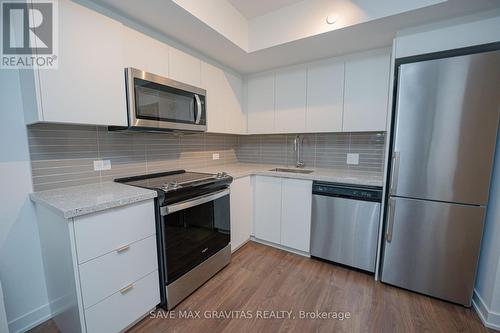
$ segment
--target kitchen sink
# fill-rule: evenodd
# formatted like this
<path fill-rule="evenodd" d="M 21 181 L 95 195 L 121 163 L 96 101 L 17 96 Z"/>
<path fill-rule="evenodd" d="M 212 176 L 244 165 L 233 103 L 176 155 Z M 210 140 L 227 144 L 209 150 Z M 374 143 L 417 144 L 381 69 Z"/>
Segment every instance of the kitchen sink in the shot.
<path fill-rule="evenodd" d="M 285 168 L 275 168 L 268 171 L 279 172 L 286 172 L 293 173 L 308 174 L 312 173 L 314 170 L 299 169 Z"/>

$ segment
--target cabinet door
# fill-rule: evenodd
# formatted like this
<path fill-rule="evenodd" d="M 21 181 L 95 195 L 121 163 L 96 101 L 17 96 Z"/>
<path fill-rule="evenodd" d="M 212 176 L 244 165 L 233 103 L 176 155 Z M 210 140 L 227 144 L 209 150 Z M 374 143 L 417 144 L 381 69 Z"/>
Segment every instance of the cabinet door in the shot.
<path fill-rule="evenodd" d="M 253 194 L 250 176 L 239 178 L 240 179 L 235 179 L 231 185 L 230 203 L 231 225 L 231 250 L 234 251 L 246 242 L 250 237 L 252 229 Z"/>
<path fill-rule="evenodd" d="M 118 22 L 87 8 L 70 1 L 59 1 L 59 47 L 58 70 L 40 70 L 39 75 L 43 117 L 44 121 L 53 122 L 127 126 L 124 66 L 122 44 L 122 25 Z"/>
<path fill-rule="evenodd" d="M 386 122 L 389 88 L 390 58 L 389 54 L 381 54 L 359 59 L 347 60 L 345 66 L 345 90 L 344 105 L 343 128 L 343 132 L 364 131 L 386 131 Z"/>
<path fill-rule="evenodd" d="M 343 106 L 344 82 L 344 62 L 338 61 L 328 61 L 309 65 L 307 71 L 307 96 L 306 127 L 308 132 L 338 132 L 342 131 Z"/>
<path fill-rule="evenodd" d="M 306 128 L 306 69 L 304 65 L 285 69 L 276 73 L 276 129 L 280 133 L 291 133 L 304 132 Z"/>
<path fill-rule="evenodd" d="M 202 62 L 201 67 L 201 86 L 207 91 L 206 102 L 208 132 L 221 133 L 225 133 L 225 115 L 227 106 L 225 102 L 225 97 L 223 84 L 224 82 L 224 72 L 220 69 L 208 63 Z"/>
<path fill-rule="evenodd" d="M 280 244 L 281 238 L 281 178 L 276 177 L 256 176 L 255 190 L 254 233 L 256 238 L 278 244 Z"/>
<path fill-rule="evenodd" d="M 123 39 L 124 59 L 125 67 L 132 67 L 161 76 L 168 77 L 169 72 L 168 67 L 169 49 L 168 45 L 128 27 L 123 26 Z"/>
<path fill-rule="evenodd" d="M 170 47 L 169 60 L 169 78 L 191 85 L 198 87 L 201 85 L 201 62 L 199 59 L 172 47 Z"/>
<path fill-rule="evenodd" d="M 281 224 L 281 244 L 285 246 L 309 253 L 311 214 L 312 188 L 312 181 L 292 179 L 282 179 Z"/>
<path fill-rule="evenodd" d="M 223 85 L 225 93 L 224 101 L 226 102 L 227 108 L 225 127 L 225 133 L 236 134 L 242 134 L 246 133 L 246 117 L 243 108 L 243 83 L 241 78 L 229 72 L 225 71 L 224 74 L 224 80 Z"/>
<path fill-rule="evenodd" d="M 248 80 L 247 95 L 248 134 L 271 133 L 275 131 L 275 105 L 274 94 L 275 82 L 274 73 L 267 73 L 252 77 Z"/>

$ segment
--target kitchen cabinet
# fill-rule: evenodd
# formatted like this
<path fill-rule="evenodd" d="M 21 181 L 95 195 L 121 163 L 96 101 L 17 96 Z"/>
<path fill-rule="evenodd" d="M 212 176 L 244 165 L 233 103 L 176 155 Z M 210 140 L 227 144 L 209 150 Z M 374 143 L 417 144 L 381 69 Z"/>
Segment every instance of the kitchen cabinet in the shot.
<path fill-rule="evenodd" d="M 196 87 L 200 87 L 201 83 L 201 60 L 177 49 L 170 46 L 169 61 L 169 76 L 171 79 L 179 81 Z"/>
<path fill-rule="evenodd" d="M 276 119 L 275 128 L 277 133 L 291 133 L 304 132 L 306 129 L 306 67 L 302 65 L 281 70 L 276 73 L 275 84 L 275 107 Z"/>
<path fill-rule="evenodd" d="M 275 130 L 275 78 L 274 73 L 264 73 L 249 78 L 247 85 L 247 103 L 248 133 L 250 134 L 256 134 L 273 133 Z"/>
<path fill-rule="evenodd" d="M 132 67 L 157 75 L 168 77 L 169 73 L 168 64 L 169 66 L 169 49 L 168 45 L 146 35 L 123 25 L 123 43 L 124 67 Z"/>
<path fill-rule="evenodd" d="M 370 131 L 385 131 L 389 91 L 390 56 L 386 52 L 345 61 L 345 85 L 343 127 L 343 132 Z"/>
<path fill-rule="evenodd" d="M 21 75 L 23 98 L 25 105 L 27 123 L 50 122 L 125 126 L 127 122 L 126 112 L 124 68 L 122 42 L 122 24 L 87 8 L 70 1 L 65 0 L 58 3 L 59 35 L 58 69 L 25 70 Z"/>
<path fill-rule="evenodd" d="M 305 252 L 309 252 L 311 217 L 312 189 L 312 182 L 303 180 L 283 178 L 282 181 L 281 213 L 281 244 L 285 246 Z"/>
<path fill-rule="evenodd" d="M 121 332 L 155 308 L 160 301 L 154 206 L 154 200 L 150 199 L 128 205 L 67 219 L 42 204 L 36 204 L 40 242 L 48 296 L 52 300 L 58 300 L 54 303 L 54 320 L 62 332 L 79 332 L 83 333 L 106 332 Z"/>
<path fill-rule="evenodd" d="M 276 177 L 256 176 L 255 186 L 255 190 L 254 233 L 255 237 L 262 240 L 278 244 L 280 244 L 281 240 L 281 178 Z"/>
<path fill-rule="evenodd" d="M 243 84 L 241 79 L 235 75 L 208 63 L 202 62 L 201 67 L 201 87 L 207 91 L 207 120 L 208 132 L 217 133 L 242 134 L 246 132 L 245 127 L 245 116 L 243 112 L 242 103 Z"/>
<path fill-rule="evenodd" d="M 253 190 L 251 176 L 235 179 L 231 185 L 230 203 L 231 225 L 231 250 L 234 251 L 248 241 L 252 232 L 253 198 Z"/>
<path fill-rule="evenodd" d="M 308 180 L 304 180 L 262 176 L 256 176 L 255 183 L 254 229 L 254 234 L 255 238 L 281 245 L 304 252 L 309 252 L 311 208 L 312 194 L 312 181 Z"/>
<path fill-rule="evenodd" d="M 341 132 L 342 130 L 344 82 L 344 61 L 337 61 L 328 60 L 308 65 L 307 70 L 307 97 L 306 126 L 307 132 Z"/>

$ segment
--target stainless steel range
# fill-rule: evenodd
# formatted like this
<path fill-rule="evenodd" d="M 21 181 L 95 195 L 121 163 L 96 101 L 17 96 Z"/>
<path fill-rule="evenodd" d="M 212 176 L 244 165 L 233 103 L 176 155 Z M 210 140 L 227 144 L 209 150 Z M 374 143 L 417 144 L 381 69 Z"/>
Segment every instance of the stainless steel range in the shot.
<path fill-rule="evenodd" d="M 230 193 L 229 186 L 233 178 L 225 173 L 212 174 L 188 172 L 184 170 L 173 171 L 118 179 L 114 181 L 126 184 L 155 190 L 159 193 L 155 202 L 161 302 L 161 306 L 170 310 L 219 271 L 230 262 Z"/>

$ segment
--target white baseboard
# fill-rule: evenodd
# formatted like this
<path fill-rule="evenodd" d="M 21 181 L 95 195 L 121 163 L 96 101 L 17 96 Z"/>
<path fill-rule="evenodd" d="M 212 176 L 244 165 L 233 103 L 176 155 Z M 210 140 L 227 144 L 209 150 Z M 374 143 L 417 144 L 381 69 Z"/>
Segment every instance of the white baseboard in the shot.
<path fill-rule="evenodd" d="M 250 240 L 266 245 L 282 250 L 296 254 L 306 257 L 310 257 L 309 253 L 298 250 L 285 246 L 256 238 L 252 236 L 251 235 Z"/>
<path fill-rule="evenodd" d="M 52 317 L 50 302 L 19 317 L 12 320 L 8 323 L 10 333 L 20 333 L 29 330 L 46 321 Z"/>
<path fill-rule="evenodd" d="M 473 297 L 472 304 L 473 302 L 473 307 L 478 314 L 481 320 L 486 327 L 491 329 L 500 331 L 500 313 L 497 313 L 490 310 L 476 289 L 474 289 Z"/>

